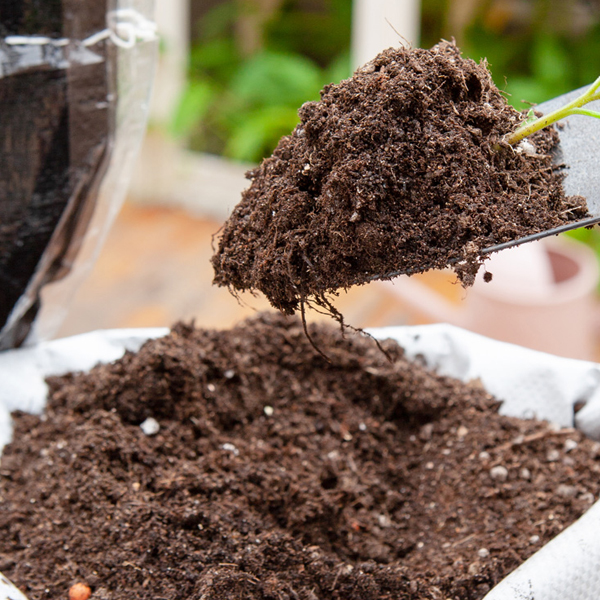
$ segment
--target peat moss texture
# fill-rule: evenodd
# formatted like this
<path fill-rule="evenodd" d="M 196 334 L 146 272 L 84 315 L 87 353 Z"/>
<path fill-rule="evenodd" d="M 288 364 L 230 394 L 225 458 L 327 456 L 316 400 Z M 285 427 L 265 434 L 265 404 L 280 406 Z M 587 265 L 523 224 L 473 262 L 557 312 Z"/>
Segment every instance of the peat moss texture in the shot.
<path fill-rule="evenodd" d="M 582 197 L 565 198 L 560 169 L 553 165 L 551 153 L 559 138 L 554 130 L 545 130 L 530 138 L 535 150 L 534 154 L 510 147 L 495 148 L 524 118 L 511 106 L 493 83 L 486 64 L 463 58 L 455 44 L 444 41 L 431 49 L 387 49 L 347 80 L 323 89 L 320 101 L 307 103 L 299 111 L 301 121 L 291 135 L 283 138 L 271 157 L 247 175 L 252 182 L 221 232 L 213 262 L 216 284 L 229 287 L 232 291 L 261 290 L 275 307 L 291 314 L 307 301 L 332 309 L 328 296 L 341 288 L 453 264 L 464 284 L 471 284 L 482 261 L 481 249 L 583 218 L 587 213 Z"/>
<path fill-rule="evenodd" d="M 546 423 L 513 419 L 497 413 L 499 403 L 476 383 L 467 384 L 437 375 L 405 359 L 399 346 L 391 340 L 383 341 L 389 360 L 367 339 L 332 326 L 310 325 L 310 334 L 331 359 L 327 361 L 309 344 L 299 319 L 274 313 L 259 315 L 227 331 L 197 330 L 179 324 L 166 338 L 151 340 L 138 352 L 84 374 L 54 378 L 44 417 L 14 413 L 15 439 L 5 448 L 0 469 L 0 569 L 33 600 L 64 600 L 75 581 L 90 585 L 93 600 L 420 600 L 480 600 L 501 579 L 588 509 L 600 491 L 600 445 L 571 430 L 556 431 Z M 154 435 L 146 435 L 140 425 L 151 417 L 159 425 Z M 505 476 L 493 475 L 500 466 Z"/>

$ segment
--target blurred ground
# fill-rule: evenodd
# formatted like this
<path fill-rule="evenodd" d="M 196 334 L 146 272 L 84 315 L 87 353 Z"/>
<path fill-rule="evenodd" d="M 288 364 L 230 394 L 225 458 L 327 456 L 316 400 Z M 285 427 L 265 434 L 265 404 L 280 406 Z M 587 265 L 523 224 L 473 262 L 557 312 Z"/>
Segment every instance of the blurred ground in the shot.
<path fill-rule="evenodd" d="M 181 208 L 129 202 L 125 205 L 113 226 L 94 268 L 76 294 L 67 316 L 56 337 L 62 337 L 98 329 L 133 327 L 171 326 L 180 319 L 186 322 L 194 320 L 197 326 L 222 329 L 230 327 L 256 311 L 268 309 L 269 305 L 263 297 L 245 294 L 238 300 L 225 289 L 212 286 L 212 236 L 220 227 L 220 220 L 194 216 Z M 335 299 L 335 304 L 352 326 L 364 327 L 426 323 L 435 320 L 453 322 L 452 310 L 463 308 L 467 292 L 455 283 L 455 276 L 445 271 L 434 271 L 394 284 L 395 288 L 401 285 L 411 293 L 403 298 L 379 282 L 351 289 Z M 437 291 L 442 305 L 438 319 L 432 319 L 431 299 L 411 284 L 416 281 L 423 283 L 430 289 Z M 595 327 L 590 346 L 585 358 L 600 360 L 600 338 Z M 519 339 L 499 338 L 528 347 L 528 331 L 512 333 Z M 554 348 L 536 347 L 556 354 L 582 358 L 577 352 L 563 352 Z M 308 315 L 308 320 L 322 320 L 331 318 L 312 311 Z"/>
<path fill-rule="evenodd" d="M 68 316 L 57 335 L 62 337 L 96 329 L 130 327 L 169 326 L 178 320 L 194 320 L 198 326 L 221 328 L 228 327 L 259 310 L 269 308 L 265 298 L 245 294 L 239 302 L 225 289 L 212 286 L 211 239 L 220 226 L 218 222 L 195 217 L 180 209 L 127 203 L 113 226 L 95 267 L 76 295 Z M 354 288 L 340 295 L 335 304 L 351 324 L 362 327 L 419 322 L 419 316 L 412 313 L 390 294 L 375 284 Z M 313 312 L 309 315 L 312 320 L 328 318 Z M 455 286 L 446 286 L 449 294 L 456 293 Z"/>

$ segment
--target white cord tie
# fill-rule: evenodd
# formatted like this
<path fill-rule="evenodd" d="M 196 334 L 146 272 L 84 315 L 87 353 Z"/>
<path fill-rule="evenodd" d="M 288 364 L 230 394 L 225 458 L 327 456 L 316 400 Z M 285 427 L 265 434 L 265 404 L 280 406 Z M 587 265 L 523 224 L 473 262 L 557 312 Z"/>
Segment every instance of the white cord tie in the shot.
<path fill-rule="evenodd" d="M 116 46 L 127 49 L 133 48 L 138 41 L 147 42 L 157 39 L 157 27 L 156 23 L 147 19 L 140 13 L 133 9 L 118 9 L 107 14 L 107 28 L 90 36 L 81 42 L 84 47 L 92 46 L 106 39 L 110 39 Z M 66 38 L 55 39 L 45 36 L 20 36 L 14 35 L 5 37 L 5 43 L 9 45 L 49 45 L 60 47 L 68 45 L 70 40 Z"/>

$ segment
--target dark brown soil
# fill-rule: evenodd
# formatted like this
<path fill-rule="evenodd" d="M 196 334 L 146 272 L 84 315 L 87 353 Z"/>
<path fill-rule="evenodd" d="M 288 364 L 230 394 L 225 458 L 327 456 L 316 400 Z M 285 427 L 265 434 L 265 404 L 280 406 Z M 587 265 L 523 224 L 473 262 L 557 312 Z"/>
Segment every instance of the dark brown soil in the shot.
<path fill-rule="evenodd" d="M 0 569 L 33 599 L 64 599 L 70 585 L 81 580 L 93 588 L 93 600 L 175 599 L 196 600 L 292 600 L 479 599 L 505 575 L 585 511 L 600 491 L 599 446 L 572 430 L 558 432 L 541 423 L 498 416 L 498 403 L 479 387 L 436 376 L 404 359 L 396 343 L 384 342 L 392 363 L 367 339 L 324 326 L 311 326 L 311 335 L 333 360 L 327 362 L 310 346 L 298 319 L 267 313 L 224 332 L 195 330 L 179 324 L 169 337 L 148 342 L 140 352 L 86 374 L 54 379 L 45 417 L 15 414 L 15 441 L 5 449 L 0 471 Z M 139 425 L 150 416 L 158 421 L 161 430 L 154 436 L 145 435 Z"/>
<path fill-rule="evenodd" d="M 291 314 L 306 300 L 334 310 L 327 297 L 339 289 L 381 278 L 443 267 L 452 262 L 464 284 L 471 284 L 480 265 L 480 250 L 582 218 L 587 212 L 583 198 L 564 198 L 561 173 L 553 166 L 550 151 L 558 142 L 556 132 L 548 129 L 530 138 L 538 154 L 532 157 L 505 144 L 501 150 L 493 149 L 524 117 L 509 105 L 493 83 L 486 64 L 464 59 L 455 45 L 445 41 L 431 49 L 388 49 L 341 84 L 326 86 L 319 102 L 305 103 L 299 111 L 301 122 L 290 136 L 283 138 L 271 157 L 247 175 L 252 182 L 220 234 L 213 261 L 216 285 L 227 286 L 233 291 L 262 290 L 274 307 Z"/>

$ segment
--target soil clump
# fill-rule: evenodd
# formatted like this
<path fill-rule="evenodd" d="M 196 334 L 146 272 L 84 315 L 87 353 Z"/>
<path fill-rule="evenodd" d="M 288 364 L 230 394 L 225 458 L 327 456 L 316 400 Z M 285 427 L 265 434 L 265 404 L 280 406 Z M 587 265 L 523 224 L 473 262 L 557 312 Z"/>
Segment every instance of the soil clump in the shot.
<path fill-rule="evenodd" d="M 293 600 L 479 599 L 503 577 L 585 511 L 600 491 L 600 446 L 573 430 L 557 431 L 544 423 L 499 416 L 498 403 L 477 384 L 466 385 L 408 362 L 396 342 L 383 341 L 391 362 L 367 339 L 324 325 L 310 325 L 310 334 L 332 359 L 328 362 L 311 347 L 299 319 L 275 313 L 259 315 L 228 331 L 197 330 L 180 324 L 165 338 L 150 341 L 137 353 L 84 374 L 54 378 L 44 417 L 15 413 L 15 440 L 5 448 L 0 465 L 0 569 L 33 600 L 64 598 L 74 582 L 85 582 L 93 591 L 92 600 L 142 599 L 195 600 Z"/>
<path fill-rule="evenodd" d="M 324 87 L 320 101 L 307 103 L 299 109 L 300 122 L 291 135 L 282 138 L 273 155 L 247 175 L 252 182 L 220 233 L 213 261 L 216 284 L 229 287 L 231 291 L 262 290 L 274 307 L 290 314 L 309 301 L 336 313 L 328 298 L 338 290 L 369 281 L 445 267 L 451 263 L 465 286 L 471 284 L 482 261 L 481 250 L 551 228 L 588 215 L 583 197 L 565 197 L 560 169 L 553 165 L 551 153 L 559 141 L 555 130 L 544 130 L 527 139 L 535 146 L 534 155 L 508 146 L 494 149 L 525 117 L 510 106 L 493 82 L 486 64 L 463 58 L 455 44 L 444 41 L 431 49 L 388 49 L 345 81 Z"/>

